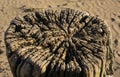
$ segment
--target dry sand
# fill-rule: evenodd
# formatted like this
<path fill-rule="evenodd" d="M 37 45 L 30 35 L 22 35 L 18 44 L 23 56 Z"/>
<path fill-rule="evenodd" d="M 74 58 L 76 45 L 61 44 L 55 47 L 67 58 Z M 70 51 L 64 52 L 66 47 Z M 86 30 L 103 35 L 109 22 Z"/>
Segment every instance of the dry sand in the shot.
<path fill-rule="evenodd" d="M 110 26 L 112 35 L 112 44 L 114 53 L 115 57 L 114 55 L 115 60 L 114 65 L 114 77 L 120 77 L 120 0 L 0 0 L 0 77 L 13 77 L 10 71 L 9 65 L 7 61 L 6 55 L 6 51 L 4 41 L 4 34 L 5 30 L 8 28 L 10 22 L 15 16 L 20 15 L 22 15 L 28 13 L 23 10 L 27 9 L 29 10 L 26 11 L 30 11 L 29 9 L 31 8 L 40 8 L 53 9 L 70 8 L 77 9 L 86 11 L 90 13 L 91 14 L 98 15 L 99 17 L 103 19 L 107 22 L 108 26 Z"/>

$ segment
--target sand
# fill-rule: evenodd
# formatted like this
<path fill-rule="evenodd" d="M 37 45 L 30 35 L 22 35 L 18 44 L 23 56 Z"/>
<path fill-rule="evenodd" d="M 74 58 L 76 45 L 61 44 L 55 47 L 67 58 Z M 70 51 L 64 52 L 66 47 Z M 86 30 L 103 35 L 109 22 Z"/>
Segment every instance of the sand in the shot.
<path fill-rule="evenodd" d="M 46 9 L 54 9 L 71 8 L 86 11 L 93 15 L 97 15 L 98 16 L 102 19 L 107 23 L 111 30 L 112 36 L 112 47 L 114 54 L 114 60 L 115 58 L 114 65 L 114 77 L 119 77 L 120 75 L 120 0 L 0 0 L 0 77 L 13 77 L 11 73 L 9 65 L 7 59 L 6 54 L 6 50 L 4 42 L 4 33 L 8 27 L 10 23 L 10 22 L 14 17 L 20 15 L 18 16 L 23 15 L 35 9 L 43 8 Z"/>

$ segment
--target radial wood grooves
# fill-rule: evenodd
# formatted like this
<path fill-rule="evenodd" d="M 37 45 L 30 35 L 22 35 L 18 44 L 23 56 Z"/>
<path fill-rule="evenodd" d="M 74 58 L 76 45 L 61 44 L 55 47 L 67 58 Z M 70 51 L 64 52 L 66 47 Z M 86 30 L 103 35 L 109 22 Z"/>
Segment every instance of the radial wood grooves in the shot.
<path fill-rule="evenodd" d="M 110 48 L 110 32 L 108 28 L 104 22 L 100 19 L 97 17 L 92 16 L 85 12 L 80 11 L 71 9 L 67 9 L 63 10 L 53 10 L 37 11 L 33 13 L 28 14 L 22 17 L 17 17 L 11 21 L 10 25 L 5 34 L 5 40 L 7 51 L 8 60 L 12 71 L 14 76 L 15 77 L 105 77 L 107 73 L 108 74 L 112 74 L 112 52 Z"/>

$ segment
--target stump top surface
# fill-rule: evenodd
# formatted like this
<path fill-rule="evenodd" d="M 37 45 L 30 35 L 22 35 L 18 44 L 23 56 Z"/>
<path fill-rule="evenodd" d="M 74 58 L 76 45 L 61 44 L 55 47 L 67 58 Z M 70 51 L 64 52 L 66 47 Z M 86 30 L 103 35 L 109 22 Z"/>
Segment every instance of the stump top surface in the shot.
<path fill-rule="evenodd" d="M 66 9 L 59 11 L 55 10 L 37 11 L 33 13 L 28 14 L 22 17 L 16 17 L 11 23 L 5 34 L 5 38 L 7 50 L 7 54 L 10 65 L 13 73 L 15 77 L 58 77 L 56 76 L 63 77 L 71 77 L 75 76 L 76 77 L 80 76 L 85 77 L 103 77 L 105 73 L 105 69 L 106 61 L 109 56 L 108 54 L 110 53 L 108 49 L 109 49 L 110 39 L 110 34 L 109 30 L 107 26 L 102 20 L 97 17 L 89 15 L 89 13 L 71 9 Z"/>

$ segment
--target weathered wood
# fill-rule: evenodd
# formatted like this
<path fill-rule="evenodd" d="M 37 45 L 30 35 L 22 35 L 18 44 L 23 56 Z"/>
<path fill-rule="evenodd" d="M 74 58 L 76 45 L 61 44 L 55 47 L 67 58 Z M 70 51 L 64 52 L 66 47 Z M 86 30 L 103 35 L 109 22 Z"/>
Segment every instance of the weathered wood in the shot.
<path fill-rule="evenodd" d="M 97 17 L 88 14 L 88 13 L 76 10 L 70 9 L 65 9 L 63 10 L 54 10 L 36 11 L 22 17 L 17 17 L 11 21 L 9 28 L 6 31 L 5 36 L 5 40 L 7 52 L 7 55 L 10 66 L 13 73 L 14 77 L 105 77 L 108 75 L 112 75 L 112 51 L 110 45 L 111 45 L 110 40 L 110 31 L 108 27 L 104 22 L 104 21 Z"/>

